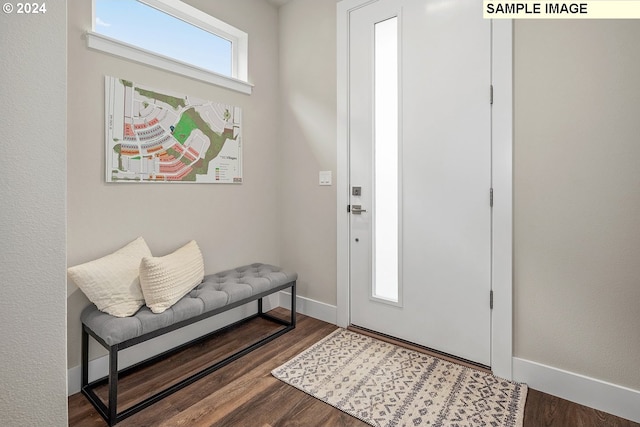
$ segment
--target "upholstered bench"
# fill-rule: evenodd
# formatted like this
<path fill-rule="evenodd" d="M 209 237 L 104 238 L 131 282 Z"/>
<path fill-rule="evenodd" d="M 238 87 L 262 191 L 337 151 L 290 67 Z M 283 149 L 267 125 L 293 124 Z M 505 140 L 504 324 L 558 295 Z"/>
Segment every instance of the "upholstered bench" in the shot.
<path fill-rule="evenodd" d="M 201 283 L 164 312 L 155 315 L 146 305 L 129 317 L 116 317 L 98 310 L 93 303 L 82 312 L 82 392 L 111 426 L 122 420 L 267 343 L 295 327 L 295 302 L 297 274 L 266 264 L 254 264 L 205 276 Z M 276 332 L 191 376 L 119 413 L 117 407 L 118 376 L 144 364 L 148 364 L 171 355 L 187 346 L 205 339 L 220 330 L 213 331 L 195 340 L 150 358 L 134 366 L 118 371 L 118 351 L 135 345 L 242 305 L 257 300 L 258 307 L 257 314 L 249 316 L 234 324 L 245 322 L 256 317 L 268 319 L 282 325 Z M 109 351 L 109 372 L 107 376 L 89 383 L 88 379 L 89 335 Z M 263 313 L 262 298 L 271 294 L 291 287 L 291 318 L 285 321 Z M 107 405 L 95 394 L 95 387 L 109 383 L 109 396 Z"/>

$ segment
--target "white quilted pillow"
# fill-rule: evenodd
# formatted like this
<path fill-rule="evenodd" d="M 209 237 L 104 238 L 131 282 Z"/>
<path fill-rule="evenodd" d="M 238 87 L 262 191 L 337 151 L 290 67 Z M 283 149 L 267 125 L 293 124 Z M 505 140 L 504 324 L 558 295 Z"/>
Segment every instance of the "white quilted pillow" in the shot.
<path fill-rule="evenodd" d="M 96 260 L 68 268 L 68 273 L 71 278 L 87 297 L 92 302 L 102 311 L 117 317 L 125 317 L 133 315 L 138 309 L 144 305 L 144 300 L 139 281 L 139 266 L 142 258 L 153 255 L 142 237 L 138 237 L 137 239 L 111 254 Z"/>
<path fill-rule="evenodd" d="M 154 313 L 161 313 L 174 304 L 196 286 L 201 283 L 204 276 L 204 266 L 202 254 L 196 242 L 192 240 L 188 243 L 174 252 L 163 257 L 143 257 L 140 263 L 140 281 L 146 304 Z"/>

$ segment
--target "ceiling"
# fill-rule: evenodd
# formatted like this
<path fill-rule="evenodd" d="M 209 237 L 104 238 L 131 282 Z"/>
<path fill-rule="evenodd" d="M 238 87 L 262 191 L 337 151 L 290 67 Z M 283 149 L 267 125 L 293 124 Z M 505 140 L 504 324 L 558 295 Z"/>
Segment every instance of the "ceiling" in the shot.
<path fill-rule="evenodd" d="M 267 2 L 277 7 L 278 7 L 290 2 L 292 0 L 267 0 Z"/>

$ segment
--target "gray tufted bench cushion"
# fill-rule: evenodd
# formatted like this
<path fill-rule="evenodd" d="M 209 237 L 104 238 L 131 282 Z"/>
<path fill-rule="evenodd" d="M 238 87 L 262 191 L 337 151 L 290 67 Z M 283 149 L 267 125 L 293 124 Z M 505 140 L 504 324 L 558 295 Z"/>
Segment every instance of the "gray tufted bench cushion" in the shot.
<path fill-rule="evenodd" d="M 203 314 L 291 282 L 297 280 L 297 273 L 284 271 L 280 268 L 272 265 L 257 263 L 205 276 L 202 283 L 164 312 L 156 315 L 146 306 L 142 307 L 134 316 L 119 318 L 100 311 L 92 304 L 81 313 L 81 321 L 108 345 L 112 346 L 183 321 L 197 317 Z"/>
<path fill-rule="evenodd" d="M 106 421 L 111 426 L 237 359 L 295 328 L 296 316 L 295 302 L 297 273 L 284 271 L 280 268 L 272 265 L 257 263 L 205 276 L 200 284 L 164 312 L 155 315 L 146 305 L 130 317 L 119 318 L 100 311 L 92 304 L 81 313 L 82 331 L 82 392 Z M 219 331 L 211 331 L 193 341 L 152 357 L 124 370 L 118 370 L 118 357 L 119 351 L 180 328 L 256 300 L 259 308 L 257 314 L 247 316 L 236 324 L 258 317 L 272 321 L 281 326 L 276 331 L 237 351 L 233 354 L 166 388 L 118 413 L 118 376 L 169 356 L 194 343 L 208 338 Z M 109 372 L 107 376 L 89 383 L 88 376 L 89 337 L 94 339 L 109 351 Z M 262 297 L 291 288 L 291 312 L 288 321 L 263 312 Z M 105 384 L 110 385 L 107 404 L 96 394 L 95 388 Z"/>

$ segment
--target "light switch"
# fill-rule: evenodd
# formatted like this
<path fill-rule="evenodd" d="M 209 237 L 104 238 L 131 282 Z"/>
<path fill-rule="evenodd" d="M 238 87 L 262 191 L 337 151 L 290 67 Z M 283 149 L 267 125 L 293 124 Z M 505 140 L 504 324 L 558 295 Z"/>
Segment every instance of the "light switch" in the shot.
<path fill-rule="evenodd" d="M 319 174 L 319 185 L 324 186 L 328 186 L 332 185 L 332 171 L 320 171 Z"/>

